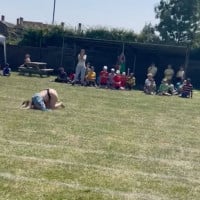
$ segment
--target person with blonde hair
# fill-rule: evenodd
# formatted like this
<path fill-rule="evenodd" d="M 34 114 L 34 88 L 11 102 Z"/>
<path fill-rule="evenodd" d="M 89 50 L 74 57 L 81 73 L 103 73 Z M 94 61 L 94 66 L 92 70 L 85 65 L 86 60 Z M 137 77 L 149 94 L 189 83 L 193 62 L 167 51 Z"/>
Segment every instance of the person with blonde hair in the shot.
<path fill-rule="evenodd" d="M 58 95 L 56 90 L 51 88 L 47 88 L 49 89 L 45 89 L 39 92 L 34 94 L 30 100 L 23 101 L 22 105 L 21 106 L 22 109 L 35 109 L 45 111 L 47 111 L 59 108 L 64 108 L 64 104 L 63 103 L 58 101 Z"/>
<path fill-rule="evenodd" d="M 79 74 L 81 78 L 81 85 L 84 85 L 85 75 L 86 70 L 86 66 L 85 61 L 86 63 L 87 56 L 85 52 L 85 49 L 81 49 L 79 54 L 78 55 L 78 62 L 76 68 L 75 77 L 73 83 L 72 81 L 72 85 L 73 85 L 79 81 Z"/>
<path fill-rule="evenodd" d="M 152 74 L 150 73 L 148 73 L 147 76 L 146 81 L 145 79 L 144 92 L 147 94 L 152 94 L 150 95 L 155 94 L 156 94 L 156 84 Z"/>

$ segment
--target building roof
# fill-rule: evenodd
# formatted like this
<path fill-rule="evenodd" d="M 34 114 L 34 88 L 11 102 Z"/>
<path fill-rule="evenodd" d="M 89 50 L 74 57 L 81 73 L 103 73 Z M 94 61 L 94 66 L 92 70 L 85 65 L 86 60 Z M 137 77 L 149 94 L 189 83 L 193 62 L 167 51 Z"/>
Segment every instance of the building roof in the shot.
<path fill-rule="evenodd" d="M 16 25 L 9 22 L 4 21 L 0 21 L 0 23 L 1 23 L 10 28 L 14 28 L 15 26 Z"/>
<path fill-rule="evenodd" d="M 95 39 L 79 37 L 72 37 L 68 36 L 70 37 L 66 37 L 66 39 L 68 38 L 71 40 L 73 40 L 80 43 L 80 44 L 84 42 L 85 43 L 91 44 L 94 43 L 99 44 L 99 46 L 117 46 L 122 47 L 124 44 L 125 49 L 127 48 L 131 48 L 137 51 L 137 50 L 144 51 L 150 51 L 153 53 L 161 53 L 159 52 L 166 53 L 172 55 L 174 54 L 175 55 L 185 56 L 187 50 L 187 46 L 178 46 L 172 45 L 158 44 L 144 43 L 132 42 L 128 42 L 109 40 Z"/>

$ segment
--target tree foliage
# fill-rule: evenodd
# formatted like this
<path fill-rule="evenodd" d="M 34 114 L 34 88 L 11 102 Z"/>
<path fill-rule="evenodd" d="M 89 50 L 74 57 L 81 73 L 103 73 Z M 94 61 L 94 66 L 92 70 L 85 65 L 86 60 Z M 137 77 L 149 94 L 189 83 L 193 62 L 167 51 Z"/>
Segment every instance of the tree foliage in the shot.
<path fill-rule="evenodd" d="M 155 27 L 160 34 L 162 40 L 168 43 L 185 44 L 192 44 L 195 40 L 196 33 L 197 33 L 200 20 L 200 0 L 161 0 L 158 6 L 155 7 L 156 18 L 160 20 L 159 24 Z"/>
<path fill-rule="evenodd" d="M 135 31 L 128 31 L 123 29 L 119 29 L 115 28 L 111 29 L 110 30 L 104 27 L 97 27 L 99 28 L 94 28 L 86 30 L 84 36 L 89 38 L 100 39 L 111 40 L 124 41 L 135 42 L 137 39 L 137 35 L 133 32 Z"/>
<path fill-rule="evenodd" d="M 41 47 L 52 46 L 62 46 L 63 41 L 63 37 L 72 36 L 95 39 L 110 40 L 129 42 L 134 42 L 155 43 L 159 43 L 159 38 L 155 33 L 155 28 L 150 24 L 146 24 L 141 32 L 142 33 L 136 34 L 134 31 L 130 30 L 121 29 L 115 28 L 109 29 L 105 27 L 100 27 L 92 28 L 82 31 L 78 31 L 68 28 L 64 28 L 60 26 L 49 26 L 45 28 L 43 28 L 25 29 L 21 40 L 18 44 L 20 45 L 29 46 Z"/>
<path fill-rule="evenodd" d="M 147 43 L 158 43 L 160 42 L 158 34 L 157 36 L 155 32 L 155 27 L 151 25 L 153 24 L 149 23 L 149 24 L 145 24 L 145 25 L 142 30 L 138 36 L 137 42 L 138 40 L 138 42 Z"/>

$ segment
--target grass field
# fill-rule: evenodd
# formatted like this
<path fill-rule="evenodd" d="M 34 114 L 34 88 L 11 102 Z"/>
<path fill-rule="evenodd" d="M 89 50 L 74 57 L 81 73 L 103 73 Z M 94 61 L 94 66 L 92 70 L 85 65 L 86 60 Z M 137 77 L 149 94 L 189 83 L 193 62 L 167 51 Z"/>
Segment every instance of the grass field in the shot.
<path fill-rule="evenodd" d="M 200 92 L 195 90 L 193 99 L 185 99 L 174 97 L 147 96 L 140 91 L 115 91 L 74 86 L 50 82 L 54 77 L 45 78 L 20 76 L 14 73 L 9 78 L 0 76 L 0 200 L 6 199 L 11 200 L 64 200 L 106 199 L 155 200 L 200 200 Z M 60 98 L 65 104 L 65 109 L 48 112 L 44 112 L 32 110 L 22 110 L 18 108 L 22 101 L 31 97 L 35 92 L 48 87 L 55 88 L 58 92 Z"/>

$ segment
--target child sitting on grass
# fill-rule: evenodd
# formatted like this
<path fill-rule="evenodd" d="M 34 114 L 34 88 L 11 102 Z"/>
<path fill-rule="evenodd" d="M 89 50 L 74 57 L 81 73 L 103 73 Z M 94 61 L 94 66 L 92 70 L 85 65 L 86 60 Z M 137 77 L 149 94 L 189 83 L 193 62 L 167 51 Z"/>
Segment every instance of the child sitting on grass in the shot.
<path fill-rule="evenodd" d="M 10 68 L 8 63 L 6 63 L 5 67 L 3 69 L 3 76 L 10 76 L 11 74 L 11 68 Z"/>

